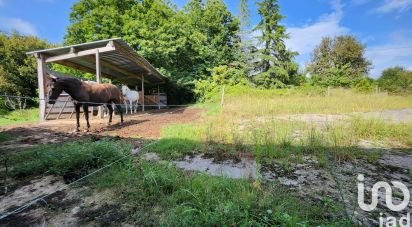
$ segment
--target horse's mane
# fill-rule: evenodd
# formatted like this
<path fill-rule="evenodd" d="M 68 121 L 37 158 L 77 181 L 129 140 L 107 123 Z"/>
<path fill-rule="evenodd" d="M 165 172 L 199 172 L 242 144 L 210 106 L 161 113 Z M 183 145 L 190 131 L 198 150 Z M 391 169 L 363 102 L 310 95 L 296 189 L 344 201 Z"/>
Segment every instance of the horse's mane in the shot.
<path fill-rule="evenodd" d="M 81 84 L 84 82 L 76 78 L 70 77 L 58 77 L 57 80 L 57 82 L 61 81 L 62 82 L 66 82 L 72 84 Z"/>

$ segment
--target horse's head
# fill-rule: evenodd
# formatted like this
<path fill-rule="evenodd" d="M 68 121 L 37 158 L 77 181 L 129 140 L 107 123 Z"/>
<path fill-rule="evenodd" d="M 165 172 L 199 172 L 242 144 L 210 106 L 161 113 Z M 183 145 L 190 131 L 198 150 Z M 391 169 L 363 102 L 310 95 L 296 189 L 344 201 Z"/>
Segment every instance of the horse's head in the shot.
<path fill-rule="evenodd" d="M 49 104 L 55 104 L 56 101 L 60 94 L 62 93 L 63 89 L 61 83 L 59 83 L 59 79 L 57 78 L 51 78 L 51 79 L 48 85 L 48 94 Z"/>
<path fill-rule="evenodd" d="M 125 95 L 131 90 L 127 87 L 129 86 L 123 85 L 122 85 L 122 94 Z"/>

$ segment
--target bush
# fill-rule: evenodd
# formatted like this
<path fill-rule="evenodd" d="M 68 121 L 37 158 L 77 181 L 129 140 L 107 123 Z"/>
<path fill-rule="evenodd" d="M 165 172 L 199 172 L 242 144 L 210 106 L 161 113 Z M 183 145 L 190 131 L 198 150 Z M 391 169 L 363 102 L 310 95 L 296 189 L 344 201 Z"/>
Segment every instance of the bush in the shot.
<path fill-rule="evenodd" d="M 389 68 L 383 71 L 381 76 L 377 81 L 379 86 L 385 90 L 386 90 L 391 93 L 404 94 L 408 94 L 412 93 L 412 71 L 408 70 L 403 69 L 405 68 L 399 67 L 392 67 L 394 68 Z"/>
<path fill-rule="evenodd" d="M 354 87 L 357 91 L 361 92 L 368 93 L 372 92 L 374 87 L 374 81 L 372 79 L 368 78 L 362 78 L 364 79 L 359 80 Z"/>
<path fill-rule="evenodd" d="M 211 100 L 214 95 L 220 91 L 223 86 L 243 86 L 249 84 L 249 83 L 246 77 L 245 72 L 239 69 L 227 66 L 219 66 L 211 69 L 211 76 L 204 80 L 198 80 L 195 84 L 195 89 L 194 91 L 198 100 L 202 102 L 206 101 Z"/>

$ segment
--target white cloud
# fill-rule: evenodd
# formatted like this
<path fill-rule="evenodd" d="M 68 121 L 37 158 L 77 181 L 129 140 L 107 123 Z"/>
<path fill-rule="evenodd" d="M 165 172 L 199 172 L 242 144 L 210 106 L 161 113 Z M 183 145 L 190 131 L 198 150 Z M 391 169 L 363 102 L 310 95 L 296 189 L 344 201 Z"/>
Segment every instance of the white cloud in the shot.
<path fill-rule="evenodd" d="M 336 0 L 331 2 L 332 12 L 322 15 L 313 23 L 309 24 L 299 27 L 288 27 L 287 30 L 290 34 L 290 38 L 286 42 L 287 47 L 294 51 L 298 51 L 300 55 L 297 59 L 301 66 L 302 66 L 306 63 L 304 62 L 309 60 L 310 54 L 313 50 L 320 42 L 323 37 L 328 36 L 333 37 L 339 35 L 347 34 L 349 31 L 349 29 L 341 25 L 341 21 L 343 17 L 343 9 L 344 5 L 338 0 Z"/>
<path fill-rule="evenodd" d="M 28 35 L 37 35 L 37 32 L 35 27 L 29 22 L 19 18 L 6 18 L 0 17 L 0 30 L 11 31 L 15 30 L 23 34 Z"/>
<path fill-rule="evenodd" d="M 375 12 L 380 13 L 389 13 L 395 11 L 399 12 L 400 13 L 408 11 L 412 6 L 412 0 L 385 0 L 383 4 L 377 8 L 376 7 Z"/>
<path fill-rule="evenodd" d="M 376 45 L 367 47 L 366 52 L 366 57 L 371 60 L 373 64 L 373 68 L 369 74 L 374 78 L 378 78 L 383 70 L 389 67 L 400 66 L 407 68 L 411 68 L 412 56 L 412 40 L 408 39 L 412 32 L 405 32 L 399 31 L 395 32 L 391 35 L 390 41 L 384 44 L 380 45 Z"/>

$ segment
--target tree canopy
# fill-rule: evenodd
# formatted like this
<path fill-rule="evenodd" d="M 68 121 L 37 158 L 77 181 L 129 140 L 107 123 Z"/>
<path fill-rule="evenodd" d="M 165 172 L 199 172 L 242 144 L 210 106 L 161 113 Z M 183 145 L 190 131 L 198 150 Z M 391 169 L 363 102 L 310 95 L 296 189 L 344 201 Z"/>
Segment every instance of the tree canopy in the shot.
<path fill-rule="evenodd" d="M 30 36 L 23 36 L 15 32 L 10 35 L 0 32 L 0 93 L 3 94 L 8 93 L 6 94 L 36 97 L 37 81 L 36 59 L 31 56 L 26 55 L 26 52 L 38 49 L 44 49 L 51 46 L 47 42 L 36 37 Z"/>
<path fill-rule="evenodd" d="M 327 86 L 351 86 L 356 84 L 357 82 L 366 77 L 372 63 L 364 57 L 365 50 L 365 46 L 358 41 L 354 36 L 344 36 L 338 36 L 334 38 L 324 37 L 319 45 L 313 50 L 311 62 L 309 66 L 309 71 L 312 75 L 314 83 Z"/>
<path fill-rule="evenodd" d="M 387 69 L 383 71 L 381 76 L 377 81 L 378 85 L 383 89 L 388 91 L 392 93 L 412 93 L 412 71 L 404 69 L 405 68 L 399 67 L 393 67 Z"/>
<path fill-rule="evenodd" d="M 223 64 L 227 64 L 236 59 L 237 51 L 234 47 L 238 41 L 239 21 L 230 13 L 222 0 L 190 0 L 182 10 L 178 10 L 176 6 L 167 1 L 157 0 L 147 0 L 139 1 L 129 0 L 125 1 L 117 0 L 81 0 L 73 5 L 70 17 L 70 22 L 65 39 L 67 44 L 71 44 L 108 38 L 121 37 L 131 45 L 136 51 L 147 59 L 164 73 L 180 84 L 193 84 L 194 80 L 204 78 L 210 68 Z"/>

